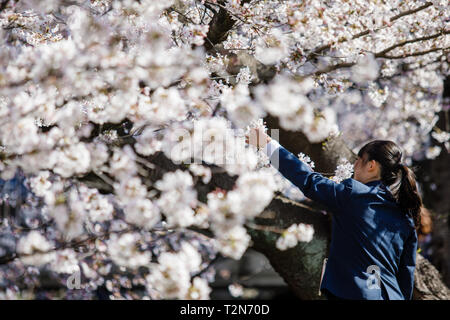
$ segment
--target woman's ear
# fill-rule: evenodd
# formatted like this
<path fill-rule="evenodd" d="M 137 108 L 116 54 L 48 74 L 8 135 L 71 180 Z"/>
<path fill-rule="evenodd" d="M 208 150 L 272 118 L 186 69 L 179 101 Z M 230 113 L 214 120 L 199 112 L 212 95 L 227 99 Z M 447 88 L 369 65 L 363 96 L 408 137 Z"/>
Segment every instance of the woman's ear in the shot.
<path fill-rule="evenodd" d="M 371 160 L 369 163 L 368 171 L 371 172 L 376 173 L 378 176 L 381 172 L 380 164 L 375 160 Z"/>
<path fill-rule="evenodd" d="M 373 171 L 377 170 L 378 164 L 375 160 L 370 160 L 369 163 L 368 170 L 372 172 Z"/>

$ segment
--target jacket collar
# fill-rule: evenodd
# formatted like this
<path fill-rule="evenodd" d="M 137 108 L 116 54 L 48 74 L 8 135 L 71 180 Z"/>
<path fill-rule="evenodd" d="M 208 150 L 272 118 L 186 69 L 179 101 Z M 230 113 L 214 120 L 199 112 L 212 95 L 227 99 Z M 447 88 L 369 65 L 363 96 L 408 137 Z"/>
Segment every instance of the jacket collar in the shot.
<path fill-rule="evenodd" d="M 372 181 L 365 183 L 365 185 L 370 186 L 377 186 L 381 184 L 382 184 L 382 180 L 375 180 L 373 181 Z"/>
<path fill-rule="evenodd" d="M 382 194 L 384 194 L 388 197 L 387 198 L 393 201 L 395 201 L 395 200 L 388 186 L 385 185 L 382 181 L 383 180 L 375 180 L 367 183 L 365 183 L 365 185 L 379 187 L 379 190 L 382 190 Z"/>

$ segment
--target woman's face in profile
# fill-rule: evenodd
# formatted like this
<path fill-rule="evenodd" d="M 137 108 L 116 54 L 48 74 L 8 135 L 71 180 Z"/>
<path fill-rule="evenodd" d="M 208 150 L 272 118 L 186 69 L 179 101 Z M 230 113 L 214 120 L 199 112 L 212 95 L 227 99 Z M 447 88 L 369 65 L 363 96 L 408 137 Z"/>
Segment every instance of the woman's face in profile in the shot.
<path fill-rule="evenodd" d="M 353 179 L 354 179 L 360 182 L 365 183 L 368 181 L 371 181 L 375 179 L 379 179 L 379 167 L 377 162 L 373 160 L 374 161 L 369 161 L 365 162 L 366 160 L 367 155 L 365 154 L 364 153 L 362 157 L 358 156 L 353 166 L 354 172 Z"/>
<path fill-rule="evenodd" d="M 358 180 L 356 181 L 364 182 L 366 173 L 364 169 L 365 169 L 364 158 L 362 158 L 359 156 L 357 156 L 357 158 L 353 165 L 354 173 L 353 179 Z M 365 155 L 362 156 L 365 157 Z"/>

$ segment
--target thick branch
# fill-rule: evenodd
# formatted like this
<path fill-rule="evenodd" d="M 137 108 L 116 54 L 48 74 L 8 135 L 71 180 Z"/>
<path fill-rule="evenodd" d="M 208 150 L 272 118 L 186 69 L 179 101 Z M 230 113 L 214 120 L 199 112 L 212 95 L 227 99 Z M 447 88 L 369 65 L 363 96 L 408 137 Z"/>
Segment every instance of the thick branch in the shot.
<path fill-rule="evenodd" d="M 9 0 L 2 0 L 0 3 L 0 12 L 4 10 L 8 4 L 9 2 Z"/>
<path fill-rule="evenodd" d="M 219 6 L 219 10 L 215 13 L 212 19 L 209 24 L 209 30 L 207 34 L 207 41 L 205 41 L 204 46 L 207 51 L 209 51 L 217 44 L 224 40 L 227 34 L 233 27 L 236 21 L 223 6 Z M 250 2 L 250 0 L 242 0 L 240 4 L 244 4 Z"/>

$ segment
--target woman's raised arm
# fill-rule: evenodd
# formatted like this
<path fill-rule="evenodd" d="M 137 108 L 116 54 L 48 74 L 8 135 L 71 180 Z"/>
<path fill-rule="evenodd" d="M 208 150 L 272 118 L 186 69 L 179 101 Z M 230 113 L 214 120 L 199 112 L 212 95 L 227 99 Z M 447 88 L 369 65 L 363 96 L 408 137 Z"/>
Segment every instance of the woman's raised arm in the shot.
<path fill-rule="evenodd" d="M 264 150 L 269 158 L 272 165 L 286 178 L 301 190 L 306 197 L 323 204 L 327 206 L 331 209 L 343 208 L 348 203 L 352 190 L 352 179 L 346 179 L 339 183 L 325 177 L 319 173 L 315 172 L 307 165 L 273 139 L 269 139 L 271 140 L 264 146 Z"/>

